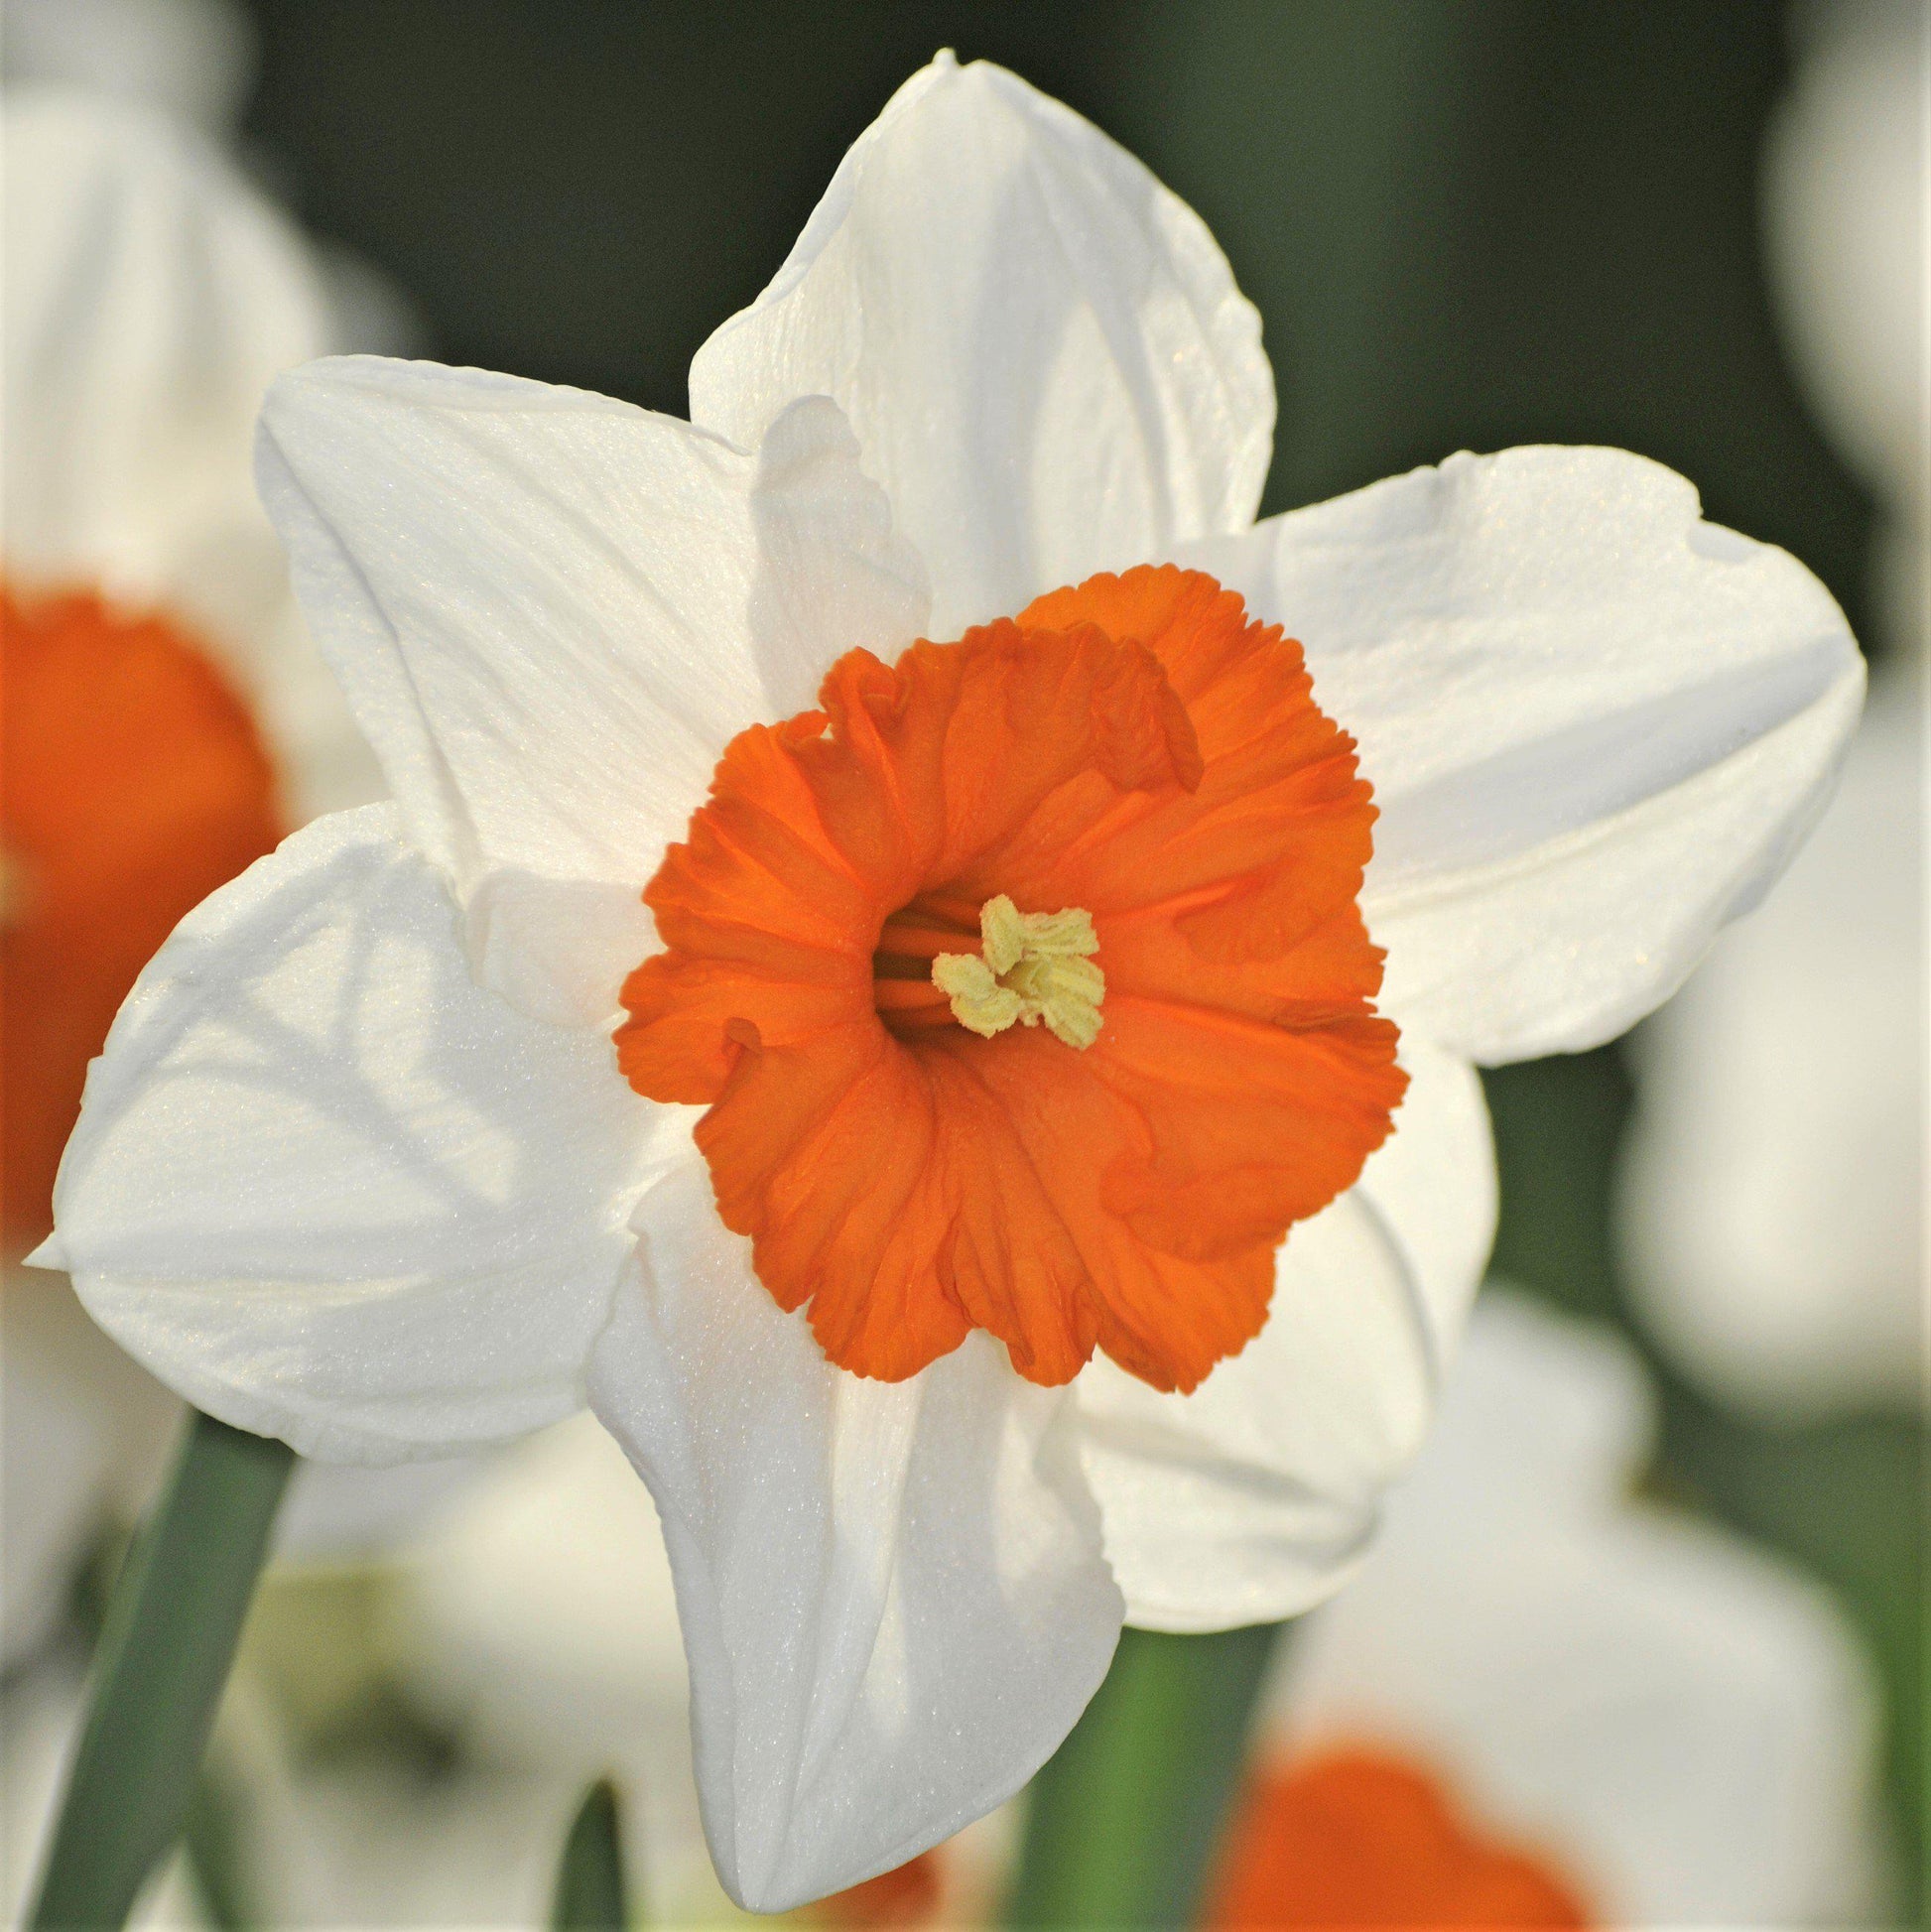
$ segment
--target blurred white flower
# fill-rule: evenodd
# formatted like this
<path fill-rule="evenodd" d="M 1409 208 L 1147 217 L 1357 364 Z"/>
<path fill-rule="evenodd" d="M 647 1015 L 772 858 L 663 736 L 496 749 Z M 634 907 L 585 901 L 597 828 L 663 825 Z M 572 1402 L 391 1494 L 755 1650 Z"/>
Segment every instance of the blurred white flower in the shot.
<path fill-rule="evenodd" d="M 541 1772 L 470 1765 L 431 1778 L 417 1767 L 366 1758 L 308 1769 L 292 1785 L 291 1802 L 252 1859 L 270 1924 L 322 1927 L 468 1926 L 496 1932 L 537 1931 L 548 1925 L 558 1858 L 582 1789 Z M 699 1926 L 704 1920 L 653 1918 L 648 1923 Z M 635 1851 L 647 1862 L 650 1847 L 639 1844 Z"/>
<path fill-rule="evenodd" d="M 1730 1402 L 1775 1418 L 1922 1401 L 1925 1388 L 1923 1267 L 1925 1002 L 1923 928 L 1923 724 L 1917 680 L 1893 676 L 1877 682 L 1835 802 L 1770 902 L 1723 938 L 1700 972 L 1635 1038 L 1639 1100 L 1620 1182 L 1624 1250 L 1633 1293 L 1650 1331 L 1701 1383 Z"/>
<path fill-rule="evenodd" d="M 1925 998 L 1924 682 L 1930 544 L 1924 386 L 1926 15 L 1908 1 L 1822 9 L 1765 158 L 1769 252 L 1790 343 L 1821 419 L 1879 499 L 1876 588 L 1890 658 L 1879 667 L 1837 799 L 1768 906 L 1721 940 L 1686 989 L 1635 1036 L 1640 1098 L 1621 1190 L 1628 1272 L 1648 1325 L 1686 1368 L 1722 1398 L 1770 1416 L 1792 1417 L 1924 1400 Z"/>
<path fill-rule="evenodd" d="M 1095 129 L 1000 69 L 942 59 L 908 82 L 847 157 L 777 279 L 693 363 L 693 424 L 514 378 L 358 358 L 283 377 L 264 411 L 259 469 L 305 603 L 399 800 L 311 827 L 187 921 L 120 1014 L 63 1170 L 53 1242 L 102 1326 L 203 1408 L 339 1462 L 409 1461 L 506 1441 L 590 1403 L 652 1486 L 664 1524 L 690 1669 L 695 1765 L 711 1855 L 734 1898 L 779 1909 L 892 1867 L 1003 1800 L 1058 1745 L 1105 1670 L 1122 1620 L 1194 1630 L 1288 1614 L 1329 1594 L 1361 1558 L 1385 1484 L 1417 1447 L 1491 1232 L 1493 1170 L 1473 1065 L 1601 1042 L 1672 990 L 1722 924 L 1767 888 L 1817 810 L 1862 703 L 1863 666 L 1833 601 L 1794 559 L 1703 522 L 1687 482 L 1621 451 L 1532 450 L 1469 456 L 1255 526 L 1274 406 L 1256 319 L 1200 219 Z M 986 981 L 970 1035 L 928 970 L 949 953 Z"/>
<path fill-rule="evenodd" d="M 1925 100 L 1931 81 L 1931 32 L 1922 0 L 1828 0 L 1795 13 L 1801 29 L 1795 77 L 1769 132 L 1764 162 L 1765 242 L 1776 307 L 1800 379 L 1823 427 L 1880 503 L 1878 586 L 1888 628 L 1895 627 L 1900 645 L 1922 643 L 1927 585 L 1923 557 L 1931 505 L 1931 473 L 1927 473 L 1926 316 L 1931 294 L 1931 252 L 1926 246 Z"/>
<path fill-rule="evenodd" d="M 297 616 L 278 541 L 253 492 L 252 423 L 270 378 L 338 342 L 306 244 L 208 143 L 143 107 L 68 87 L 20 85 L 4 96 L 4 532 L 0 537 L 5 698 L 4 873 L 6 1281 L 1 1305 L 5 1501 L 0 1657 L 11 1663 L 43 1640 L 95 1537 L 142 1506 L 169 1437 L 175 1402 L 77 1311 L 64 1284 L 11 1265 L 49 1226 L 55 1164 L 78 1106 L 84 1070 L 141 965 L 186 910 L 308 816 L 379 795 L 375 763 Z M 9 13 L 10 54 L 26 57 L 39 30 Z"/>
<path fill-rule="evenodd" d="M 1478 1307 L 1428 1447 L 1390 1501 L 1383 1541 L 1349 1590 L 1292 1631 L 1262 1705 L 1256 1785 L 1234 1823 L 1232 1886 L 1257 1923 L 1381 1922 L 1422 1923 L 1792 1926 L 1862 1923 L 1879 1903 L 1873 1685 L 1842 1620 L 1824 1591 L 1711 1526 L 1632 1497 L 1651 1445 L 1651 1402 L 1639 1364 L 1617 1339 L 1490 1289 Z"/>
<path fill-rule="evenodd" d="M 240 0 L 5 0 L 0 7 L 0 73 L 9 87 L 30 83 L 65 83 L 106 100 L 147 107 L 222 138 L 230 132 L 255 76 L 258 53 L 254 23 Z"/>
<path fill-rule="evenodd" d="M 62 1621 L 81 1573 L 111 1523 L 130 1521 L 143 1505 L 174 1426 L 178 1404 L 165 1389 L 100 1334 L 62 1281 L 9 1269 L 0 1288 L 0 1669 L 11 1669 L 43 1646 Z"/>
<path fill-rule="evenodd" d="M 498 1457 L 487 1476 L 403 1557 L 392 1643 L 393 1661 L 414 1702 L 453 1729 L 487 1761 L 553 1773 L 575 1791 L 605 1772 L 615 1774 L 638 1839 L 651 1923 L 699 1923 L 727 1906 L 705 1849 L 691 1764 L 688 1681 L 669 1561 L 655 1507 L 614 1439 L 585 1414 L 548 1430 Z"/>

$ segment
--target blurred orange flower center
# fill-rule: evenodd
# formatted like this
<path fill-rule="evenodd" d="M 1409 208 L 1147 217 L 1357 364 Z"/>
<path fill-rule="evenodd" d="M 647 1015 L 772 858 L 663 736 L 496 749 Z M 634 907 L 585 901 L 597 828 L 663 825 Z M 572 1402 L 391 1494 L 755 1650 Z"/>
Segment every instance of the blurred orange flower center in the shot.
<path fill-rule="evenodd" d="M 800 1916 L 822 1924 L 854 1928 L 910 1928 L 936 1923 L 945 1889 L 939 1851 L 930 1849 L 904 1864 L 819 1901 Z"/>
<path fill-rule="evenodd" d="M 618 1064 L 650 1098 L 708 1105 L 697 1130 L 725 1225 L 752 1238 L 755 1272 L 784 1309 L 804 1307 L 830 1359 L 861 1375 L 902 1379 L 985 1328 L 1031 1380 L 1064 1383 L 1098 1350 L 1160 1389 L 1190 1389 L 1263 1325 L 1282 1236 L 1354 1181 L 1404 1092 L 1393 1025 L 1372 1011 L 1382 964 L 1356 909 L 1374 813 L 1349 737 L 1315 706 L 1300 648 L 1208 577 L 1163 566 L 1096 578 L 949 643 L 917 642 L 890 667 L 865 650 L 846 654 L 826 677 L 819 709 L 738 734 L 720 760 L 708 798 L 644 891 L 665 947 L 627 979 Z"/>
<path fill-rule="evenodd" d="M 0 706 L 4 921 L 0 934 L 0 1107 L 4 1107 L 5 1246 L 15 1256 L 48 1231 L 55 1170 L 77 1113 L 86 1067 L 143 965 L 189 909 L 276 843 L 282 829 L 272 766 L 248 710 L 191 635 L 160 615 L 123 615 L 86 592 L 20 600 L 0 589 Z"/>
<path fill-rule="evenodd" d="M 1228 1827 L 1227 1852 L 1204 1923 L 1226 1932 L 1252 1932 L 1258 1928 L 1586 1928 L 1591 1922 L 1574 1889 L 1560 1873 L 1534 1856 L 1486 1837 L 1464 1818 L 1435 1779 L 1414 1764 L 1381 1752 L 1351 1748 L 1254 1776 Z"/>

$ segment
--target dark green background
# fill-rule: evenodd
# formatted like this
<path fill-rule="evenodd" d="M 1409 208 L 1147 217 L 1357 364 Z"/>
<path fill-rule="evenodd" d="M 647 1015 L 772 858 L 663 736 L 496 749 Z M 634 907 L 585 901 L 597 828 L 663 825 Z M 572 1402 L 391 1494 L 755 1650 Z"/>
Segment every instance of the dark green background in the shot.
<path fill-rule="evenodd" d="M 1283 399 L 1269 509 L 1321 497 L 1453 451 L 1540 440 L 1610 442 L 1658 456 L 1698 482 L 1711 515 L 1803 556 L 1859 620 L 1864 608 L 1871 508 L 1807 420 L 1777 345 L 1760 263 L 1755 177 L 1764 121 L 1788 72 L 1782 9 L 1761 3 L 1531 4 L 1526 0 L 1060 0 L 1059 4 L 552 3 L 496 0 L 257 0 L 265 65 L 247 133 L 308 223 L 388 269 L 420 306 L 435 355 L 590 387 L 682 414 L 691 352 L 772 274 L 842 152 L 901 80 L 942 45 L 1008 64 L 1120 138 L 1206 215 L 1262 312 Z M 1668 1377 L 1660 1487 L 1779 1546 L 1835 1586 L 1885 1672 L 1900 1836 L 1916 1847 L 1920 1806 L 1921 1437 L 1906 1419 L 1878 1417 L 1774 1435 L 1728 1420 Z M 1507 1071 L 1491 1079 L 1505 1205 L 1496 1265 L 1565 1306 L 1626 1323 L 1609 1236 L 1609 1170 L 1632 1097 L 1614 1050 Z"/>

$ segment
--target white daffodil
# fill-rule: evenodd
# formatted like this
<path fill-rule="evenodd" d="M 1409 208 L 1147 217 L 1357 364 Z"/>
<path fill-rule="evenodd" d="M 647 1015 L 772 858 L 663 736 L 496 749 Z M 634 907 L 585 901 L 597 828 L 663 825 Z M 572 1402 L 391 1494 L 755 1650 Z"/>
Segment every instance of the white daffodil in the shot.
<path fill-rule="evenodd" d="M 222 1418 L 344 1462 L 447 1456 L 592 1406 L 652 1487 L 676 1579 L 708 1840 L 734 1898 L 778 1909 L 889 1868 L 1003 1799 L 1055 1748 L 1104 1673 L 1122 1620 L 1197 1630 L 1294 1613 L 1333 1590 L 1365 1548 L 1383 1486 L 1415 1449 L 1491 1233 L 1493 1172 L 1474 1063 L 1583 1046 L 1617 1033 L 1676 985 L 1721 923 L 1759 895 L 1816 813 L 1862 698 L 1862 663 L 1830 597 L 1791 558 L 1701 522 L 1691 486 L 1640 457 L 1579 449 L 1469 456 L 1256 527 L 1274 401 L 1256 319 L 1199 218 L 1089 124 L 1000 69 L 942 59 L 908 82 L 850 153 L 773 285 L 699 352 L 689 423 L 502 375 L 365 360 L 327 362 L 278 382 L 264 413 L 259 474 L 309 613 L 398 801 L 320 822 L 186 920 L 120 1015 L 63 1169 L 47 1261 L 69 1267 L 95 1319 L 167 1381 Z"/>
<path fill-rule="evenodd" d="M 230 135 L 255 77 L 259 41 L 251 19 L 238 0 L 0 0 L 0 73 L 9 87 L 31 83 L 62 83 L 193 123 L 217 138 Z"/>
<path fill-rule="evenodd" d="M 1631 1497 L 1654 1436 L 1651 1398 L 1639 1365 L 1614 1337 L 1489 1292 L 1479 1307 L 1428 1447 L 1392 1502 L 1382 1543 L 1351 1588 L 1296 1630 L 1264 1695 L 1255 1775 L 1233 1822 L 1215 1924 L 1755 1926 L 1863 1924 L 1878 1903 L 1873 1685 L 1839 1615 L 1822 1591 L 1717 1529 Z"/>
<path fill-rule="evenodd" d="M 55 1169 L 79 1105 L 84 1070 L 139 969 L 184 913 L 310 814 L 376 796 L 380 781 L 336 688 L 299 623 L 279 543 L 253 492 L 252 425 L 269 380 L 338 340 L 302 239 L 210 147 L 148 111 L 67 88 L 22 86 L 5 94 L 4 532 L 0 539 L 0 651 L 4 652 L 5 789 L 0 877 L 5 1003 L 4 1176 L 6 1497 L 4 1657 L 10 1662 L 41 1640 L 106 1508 L 131 1506 L 156 1468 L 174 1403 L 79 1315 L 63 1286 L 13 1270 L 48 1230 Z"/>
<path fill-rule="evenodd" d="M 1735 1405 L 1780 1418 L 1924 1403 L 1925 984 L 1924 690 L 1931 556 L 1923 360 L 1927 263 L 1922 224 L 1926 52 L 1921 9 L 1906 5 L 1823 9 L 1767 153 L 1768 243 L 1787 336 L 1821 422 L 1878 499 L 1873 590 L 1889 646 L 1836 800 L 1763 918 L 1727 935 L 1679 997 L 1637 1035 L 1641 1100 L 1627 1154 L 1622 1196 L 1630 1277 L 1649 1325 L 1698 1381 Z"/>

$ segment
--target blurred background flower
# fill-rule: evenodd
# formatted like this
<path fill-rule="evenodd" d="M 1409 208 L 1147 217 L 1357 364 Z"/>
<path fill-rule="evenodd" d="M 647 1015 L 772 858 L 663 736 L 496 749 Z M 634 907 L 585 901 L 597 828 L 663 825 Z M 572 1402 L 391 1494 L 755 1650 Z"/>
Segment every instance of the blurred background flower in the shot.
<path fill-rule="evenodd" d="M 61 1279 L 17 1264 L 49 1224 L 49 1194 L 88 1062 L 139 966 L 185 911 L 305 819 L 378 794 L 374 764 L 297 618 L 279 546 L 253 494 L 252 436 L 261 390 L 276 371 L 358 339 L 356 329 L 408 314 L 372 269 L 353 281 L 348 311 L 306 240 L 217 146 L 253 72 L 251 24 L 231 7 L 128 4 L 7 10 L 4 463 L 4 1527 L 0 1660 L 9 1670 L 5 1895 L 19 1893 L 78 1689 L 69 1610 L 151 1493 L 173 1430 L 178 1405 L 91 1326 Z M 298 1548 L 377 1541 L 451 1480 L 437 1470 L 381 1481 L 315 1473 L 298 1483 L 283 1537 Z"/>
<path fill-rule="evenodd" d="M 1806 17 L 1797 71 L 1768 131 L 1763 211 L 1773 291 L 1798 375 L 1824 429 L 1872 493 L 1877 519 L 1867 579 L 1874 669 L 1866 715 L 1835 802 L 1775 895 L 1721 943 L 1682 996 L 1637 1035 L 1643 1101 L 1627 1157 L 1625 1200 L 1632 1282 L 1655 1334 L 1713 1393 L 1770 1418 L 1910 1406 L 1924 1401 L 1924 1061 L 1925 1057 L 1923 709 L 1931 525 L 1924 443 L 1924 10 L 1909 4 L 1837 4 Z"/>
<path fill-rule="evenodd" d="M 1770 1923 L 1917 1916 L 1922 1788 L 1922 947 L 1916 668 L 1923 652 L 1923 11 L 1913 2 L 1779 8 L 1680 0 L 1594 9 L 1435 0 L 831 0 L 810 9 L 645 1 L 564 12 L 534 0 L 263 0 L 237 7 L 16 0 L 6 14 L 7 74 L 137 92 L 202 124 L 329 245 L 411 291 L 424 350 L 685 412 L 684 369 L 715 319 L 753 298 L 846 144 L 938 45 L 1007 63 L 1125 142 L 1209 220 L 1262 312 L 1283 405 L 1265 511 L 1323 497 L 1461 447 L 1591 439 L 1642 450 L 1699 480 L 1708 516 L 1789 547 L 1823 576 L 1874 656 L 1872 703 L 1839 801 L 1793 874 L 1636 1044 L 1509 1070 L 1488 1080 L 1503 1181 L 1497 1267 L 1543 1304 L 1597 1323 L 1583 1334 L 1483 1312 L 1438 1449 L 1395 1509 L 1383 1558 L 1279 1659 L 1262 1757 L 1290 1788 L 1289 1818 L 1406 1820 L 1411 1846 L 1550 1917 L 1679 1923 L 1719 1897 Z M 724 1912 L 691 1834 L 679 1653 L 644 1494 L 586 1423 L 506 1455 L 397 1554 L 357 1503 L 314 1554 L 270 1575 L 228 1703 L 197 1827 L 215 1877 L 153 1908 L 223 1921 L 541 1923 L 556 1844 L 584 1777 L 617 1769 L 660 1920 Z M 39 1597 L 14 1581 L 69 1472 L 98 1499 L 127 1465 L 98 1432 L 138 1409 L 86 1336 L 84 1369 L 19 1372 L 73 1343 L 18 1344 L 19 1325 L 62 1304 L 6 1297 L 6 1893 L 27 1883 L 21 1792 L 48 1785 L 75 1695 L 72 1534 Z M 986 1911 L 1014 1823 L 944 1859 L 956 1923 Z M 128 53 L 165 20 L 191 23 L 176 52 Z M 9 390 L 7 569 L 18 522 Z M 336 316 L 370 280 L 328 272 Z M 1511 1457 L 1476 1424 L 1511 1414 Z M 1867 1718 L 1883 1780 L 1867 1791 Z"/>
<path fill-rule="evenodd" d="M 1290 1635 L 1263 1703 L 1252 1785 L 1232 1825 L 1217 1917 L 1221 1924 L 1849 1924 L 1889 1917 L 1874 1781 L 1875 1699 L 1868 1668 L 1826 1592 L 1731 1535 L 1636 1492 L 1654 1446 L 1656 1416 L 1644 1370 L 1610 1329 L 1553 1316 L 1506 1287 L 1491 1285 L 1480 1305 L 1434 1435 L 1390 1507 L 1382 1541 L 1357 1583 Z"/>

